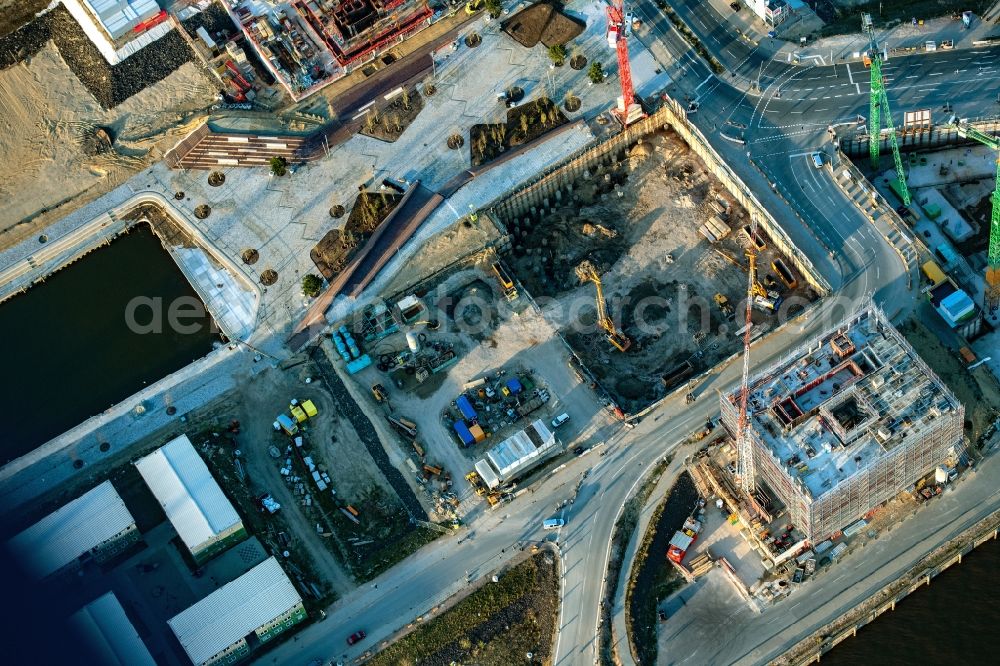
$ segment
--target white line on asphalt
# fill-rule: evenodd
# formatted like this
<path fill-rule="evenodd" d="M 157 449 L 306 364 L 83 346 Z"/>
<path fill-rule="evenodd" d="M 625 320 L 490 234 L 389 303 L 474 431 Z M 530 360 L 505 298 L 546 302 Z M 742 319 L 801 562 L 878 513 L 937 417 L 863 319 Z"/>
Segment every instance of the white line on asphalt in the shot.
<path fill-rule="evenodd" d="M 932 72 L 934 73 L 930 73 L 929 76 L 940 76 L 944 74 L 943 72 Z"/>
<path fill-rule="evenodd" d="M 918 78 L 918 75 L 910 75 L 912 76 L 907 76 L 903 78 L 909 79 L 913 79 Z"/>

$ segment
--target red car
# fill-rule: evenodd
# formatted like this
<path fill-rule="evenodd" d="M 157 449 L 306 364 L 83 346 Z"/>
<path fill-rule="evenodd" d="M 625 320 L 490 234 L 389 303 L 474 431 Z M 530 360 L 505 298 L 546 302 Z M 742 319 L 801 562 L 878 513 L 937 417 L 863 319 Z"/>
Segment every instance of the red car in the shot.
<path fill-rule="evenodd" d="M 348 636 L 347 641 L 348 645 L 353 645 L 367 637 L 366 636 L 366 632 L 360 630 Z"/>

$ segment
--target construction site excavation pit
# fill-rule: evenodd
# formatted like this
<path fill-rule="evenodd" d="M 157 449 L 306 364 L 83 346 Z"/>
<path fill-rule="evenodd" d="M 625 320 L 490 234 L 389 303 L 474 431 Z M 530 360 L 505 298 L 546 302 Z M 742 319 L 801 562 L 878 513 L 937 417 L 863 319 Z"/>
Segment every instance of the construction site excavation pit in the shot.
<path fill-rule="evenodd" d="M 749 264 L 751 218 L 675 132 L 663 130 L 648 135 L 622 152 L 584 170 L 522 216 L 504 220 L 512 239 L 508 261 L 521 284 L 536 300 L 596 382 L 625 414 L 635 414 L 741 350 Z M 753 335 L 761 335 L 800 312 L 818 296 L 760 229 L 755 244 L 759 297 L 752 311 Z M 611 341 L 598 311 L 602 300 L 619 336 L 616 347 Z"/>
<path fill-rule="evenodd" d="M 3 362 L 9 387 L 0 403 L 0 416 L 6 424 L 1 455 L 4 463 L 24 455 L 54 437 L 209 353 L 220 339 L 217 327 L 196 293 L 148 224 L 138 224 L 124 235 L 52 275 L 38 285 L 0 305 L 0 325 L 4 338 Z M 173 319 L 183 326 L 169 325 Z"/>

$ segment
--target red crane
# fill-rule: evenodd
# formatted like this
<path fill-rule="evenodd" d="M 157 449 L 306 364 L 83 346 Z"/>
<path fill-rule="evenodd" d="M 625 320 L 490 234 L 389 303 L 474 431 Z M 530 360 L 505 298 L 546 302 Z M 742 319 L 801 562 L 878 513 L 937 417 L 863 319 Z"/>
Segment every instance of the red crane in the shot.
<path fill-rule="evenodd" d="M 627 42 L 627 29 L 626 17 L 623 7 L 623 0 L 611 0 L 607 8 L 608 26 L 608 43 L 616 49 L 622 93 L 622 98 L 621 106 L 618 110 L 620 119 L 625 126 L 643 116 L 641 109 L 635 102 L 635 95 L 632 81 Z"/>

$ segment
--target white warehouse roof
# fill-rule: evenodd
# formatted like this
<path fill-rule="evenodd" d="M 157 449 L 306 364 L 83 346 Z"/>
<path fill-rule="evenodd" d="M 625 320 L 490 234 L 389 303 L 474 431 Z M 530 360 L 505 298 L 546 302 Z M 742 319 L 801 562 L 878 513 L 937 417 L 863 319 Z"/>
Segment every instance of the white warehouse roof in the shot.
<path fill-rule="evenodd" d="M 70 502 L 8 541 L 8 547 L 30 573 L 40 579 L 52 574 L 94 548 L 131 526 L 135 521 L 110 481 L 106 481 L 80 497 Z"/>
<path fill-rule="evenodd" d="M 542 420 L 536 420 L 527 427 L 498 444 L 487 452 L 487 457 L 501 478 L 508 479 L 521 470 L 533 463 L 555 445 L 555 439 Z"/>
<path fill-rule="evenodd" d="M 240 522 L 240 517 L 226 497 L 186 435 L 181 435 L 159 449 L 137 461 L 135 465 L 168 517 L 178 534 L 190 550 L 195 551 L 204 543 Z"/>
<path fill-rule="evenodd" d="M 100 664 L 107 666 L 157 666 L 113 592 L 108 592 L 79 610 L 70 617 L 70 626 L 77 630 L 90 651 L 89 657 L 96 658 Z"/>
<path fill-rule="evenodd" d="M 161 10 L 156 0 L 81 0 L 91 11 L 94 16 L 99 20 L 102 26 L 113 39 L 117 39 L 133 29 L 139 24 L 159 14 Z"/>
<path fill-rule="evenodd" d="M 275 557 L 271 557 L 238 578 L 220 588 L 171 619 L 168 623 L 194 664 L 201 664 L 242 638 L 301 603 L 301 598 Z"/>

